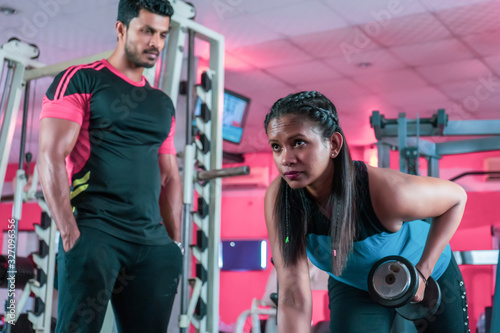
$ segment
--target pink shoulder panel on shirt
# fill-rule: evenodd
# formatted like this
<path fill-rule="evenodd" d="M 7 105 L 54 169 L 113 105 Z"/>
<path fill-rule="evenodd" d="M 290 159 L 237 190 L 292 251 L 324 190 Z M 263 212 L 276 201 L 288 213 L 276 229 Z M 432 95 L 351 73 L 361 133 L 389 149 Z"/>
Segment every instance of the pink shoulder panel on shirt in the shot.
<path fill-rule="evenodd" d="M 47 118 L 56 118 L 68 120 L 76 122 L 81 126 L 86 113 L 89 113 L 89 102 L 92 94 L 72 94 L 56 100 L 50 100 L 44 95 L 40 119 Z"/>
<path fill-rule="evenodd" d="M 53 101 L 44 96 L 40 118 L 56 118 L 68 120 L 76 122 L 81 126 L 85 115 L 89 110 L 89 102 L 92 95 L 91 93 L 77 93 L 66 95 L 66 91 L 71 80 L 78 71 L 78 70 L 88 68 L 94 68 L 95 70 L 99 70 L 105 67 L 102 61 L 98 61 L 89 65 L 81 65 L 68 68 L 58 83 Z"/>
<path fill-rule="evenodd" d="M 176 118 L 172 117 L 171 128 L 168 136 L 162 144 L 159 149 L 159 154 L 170 154 L 174 155 L 176 154 L 176 150 L 174 145 L 175 125 L 175 119 Z"/>

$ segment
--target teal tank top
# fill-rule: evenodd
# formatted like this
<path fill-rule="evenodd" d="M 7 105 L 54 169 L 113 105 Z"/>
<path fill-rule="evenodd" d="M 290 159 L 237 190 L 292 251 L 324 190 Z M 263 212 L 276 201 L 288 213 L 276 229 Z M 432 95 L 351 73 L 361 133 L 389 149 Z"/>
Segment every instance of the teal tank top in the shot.
<path fill-rule="evenodd" d="M 398 232 L 391 232 L 384 228 L 376 216 L 370 199 L 367 166 L 362 162 L 354 161 L 356 175 L 357 197 L 357 217 L 358 221 L 356 237 L 345 268 L 341 276 L 334 275 L 331 271 L 331 239 L 329 235 L 329 220 L 318 211 L 309 221 L 307 239 L 307 255 L 311 262 L 320 269 L 326 272 L 335 279 L 348 285 L 367 291 L 367 279 L 370 269 L 379 259 L 391 255 L 403 256 L 415 265 L 419 261 L 422 254 L 430 227 L 429 223 L 419 220 L 404 223 Z M 448 244 L 437 262 L 431 275 L 436 280 L 443 274 L 450 262 L 452 253 Z"/>

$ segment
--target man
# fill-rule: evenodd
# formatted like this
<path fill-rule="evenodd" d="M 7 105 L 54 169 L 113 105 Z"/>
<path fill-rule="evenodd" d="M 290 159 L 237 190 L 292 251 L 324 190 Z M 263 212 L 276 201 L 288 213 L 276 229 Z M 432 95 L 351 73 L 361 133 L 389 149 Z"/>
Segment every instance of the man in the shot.
<path fill-rule="evenodd" d="M 116 28 L 118 39 L 116 48 L 109 58 L 91 64 L 71 67 L 59 74 L 47 92 L 43 102 L 40 125 L 38 169 L 46 200 L 61 235 L 58 259 L 58 277 L 59 295 L 57 332 L 100 332 L 107 305 L 111 300 L 119 332 L 166 332 L 182 266 L 182 253 L 176 243 L 180 241 L 182 190 L 173 142 L 175 125 L 174 110 L 171 99 L 162 92 L 151 87 L 142 75 L 144 69 L 154 66 L 165 43 L 173 8 L 167 0 L 120 0 Z"/>

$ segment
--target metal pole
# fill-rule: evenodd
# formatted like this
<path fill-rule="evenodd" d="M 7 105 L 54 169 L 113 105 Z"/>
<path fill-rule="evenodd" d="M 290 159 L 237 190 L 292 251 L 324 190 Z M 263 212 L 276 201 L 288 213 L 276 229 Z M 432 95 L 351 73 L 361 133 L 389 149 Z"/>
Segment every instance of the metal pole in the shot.
<path fill-rule="evenodd" d="M 25 147 L 26 135 L 27 119 L 29 111 L 30 86 L 30 81 L 26 82 L 24 99 L 23 112 L 23 120 L 22 124 L 21 141 L 20 148 L 19 161 L 18 170 L 23 170 Z"/>
<path fill-rule="evenodd" d="M 9 278 L 15 281 L 15 277 L 17 268 L 16 264 L 17 254 L 18 223 L 21 217 L 20 215 L 22 204 L 22 196 L 23 188 L 26 182 L 25 176 L 23 172 L 23 166 L 25 146 L 27 119 L 29 108 L 30 83 L 26 82 L 23 111 L 23 118 L 20 150 L 18 170 L 16 177 L 16 187 L 13 208 L 13 219 L 15 223 L 13 238 L 11 238 L 9 232 L 9 239 L 14 239 L 13 242 L 8 242 L 14 246 L 11 250 L 9 246 Z M 15 304 L 14 293 L 8 292 L 7 305 Z M 5 331 L 7 333 L 11 333 L 11 325 L 7 320 Z M 17 311 L 21 311 L 21 309 L 17 309 Z M 8 286 L 11 284 L 9 281 Z"/>
<path fill-rule="evenodd" d="M 181 281 L 181 315 L 186 314 L 188 309 L 189 297 L 188 273 L 190 268 L 191 256 L 188 250 L 190 241 L 191 231 L 191 213 L 192 205 L 191 200 L 184 200 L 183 207 L 182 244 L 185 251 L 183 259 L 183 273 Z M 190 147 L 193 141 L 192 124 L 193 103 L 194 79 L 194 75 L 196 71 L 194 68 L 194 30 L 188 29 L 188 61 L 187 76 L 186 121 L 186 148 Z M 194 151 L 189 154 L 185 154 L 184 165 L 184 172 L 189 176 L 184 178 L 184 182 L 193 182 L 193 173 L 189 172 L 194 170 Z M 190 193 L 184 193 L 184 197 L 193 198 L 193 193 L 192 186 L 188 187 L 185 185 L 184 189 L 190 188 Z M 181 326 L 180 331 L 186 333 L 186 327 Z"/>
<path fill-rule="evenodd" d="M 7 68 L 8 66 L 4 88 L 1 99 L 0 104 L 0 118 L 4 109 L 7 98 L 6 97 L 10 90 L 11 84 L 11 79 L 14 65 L 13 61 L 9 60 L 8 59 L 8 63 Z"/>

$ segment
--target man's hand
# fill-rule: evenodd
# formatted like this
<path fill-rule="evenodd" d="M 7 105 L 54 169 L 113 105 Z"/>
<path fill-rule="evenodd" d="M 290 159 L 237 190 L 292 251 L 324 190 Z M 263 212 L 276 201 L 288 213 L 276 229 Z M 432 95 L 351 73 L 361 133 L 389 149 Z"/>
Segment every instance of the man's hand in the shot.
<path fill-rule="evenodd" d="M 79 239 L 80 235 L 80 231 L 76 227 L 75 231 L 70 233 L 63 237 L 62 235 L 63 245 L 64 250 L 66 253 L 71 250 L 78 239 Z"/>

